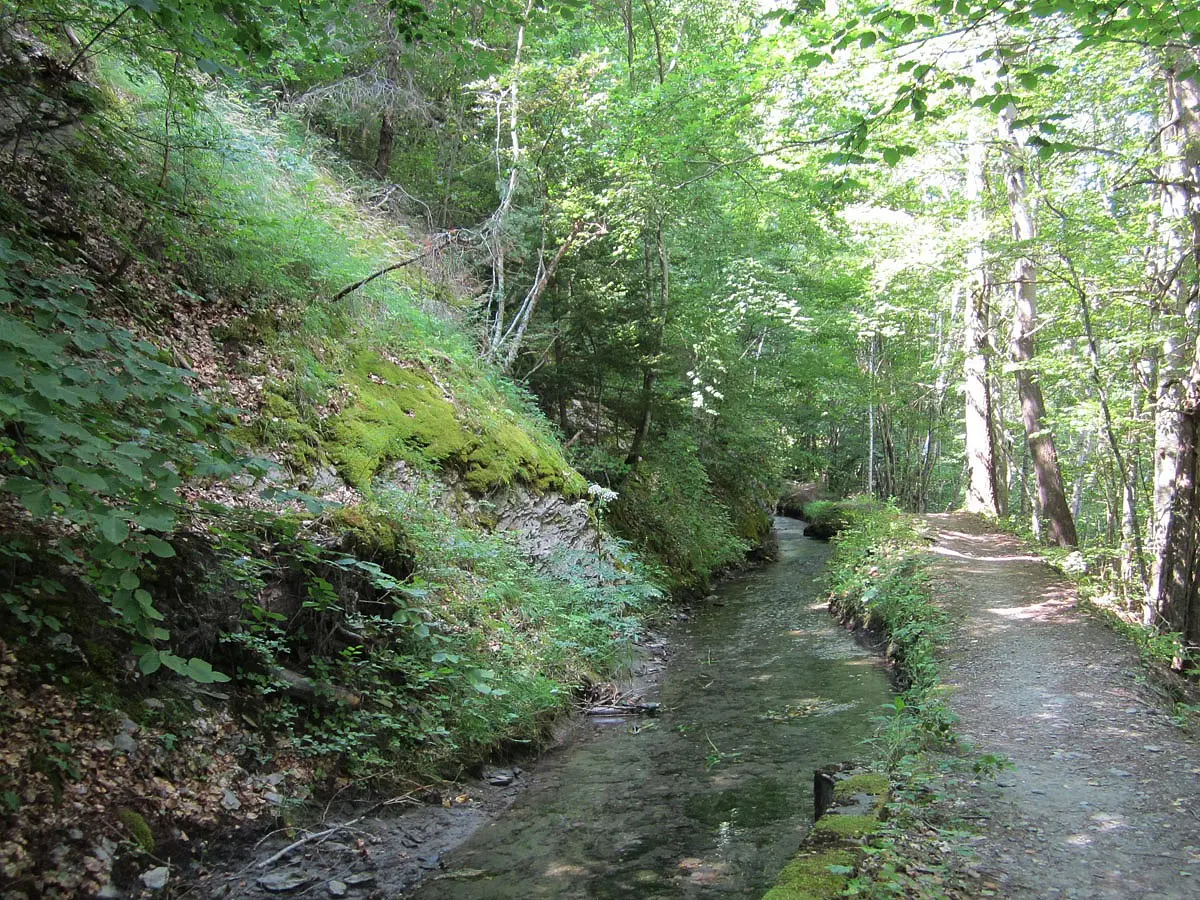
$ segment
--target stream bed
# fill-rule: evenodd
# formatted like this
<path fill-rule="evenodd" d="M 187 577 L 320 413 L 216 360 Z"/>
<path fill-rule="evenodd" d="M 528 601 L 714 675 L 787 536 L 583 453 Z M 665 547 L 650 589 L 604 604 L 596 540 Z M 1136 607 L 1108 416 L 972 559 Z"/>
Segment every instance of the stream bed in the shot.
<path fill-rule="evenodd" d="M 529 787 L 508 812 L 443 858 L 444 871 L 427 879 L 411 896 L 424 900 L 528 900 L 532 898 L 759 898 L 796 849 L 812 820 L 812 769 L 868 755 L 863 745 L 892 694 L 886 671 L 871 652 L 859 645 L 826 611 L 819 577 L 830 547 L 802 536 L 803 523 L 778 518 L 779 560 L 723 581 L 710 598 L 669 631 L 670 660 L 648 699 L 662 703 L 659 717 L 585 722 L 578 737 L 538 762 Z"/>

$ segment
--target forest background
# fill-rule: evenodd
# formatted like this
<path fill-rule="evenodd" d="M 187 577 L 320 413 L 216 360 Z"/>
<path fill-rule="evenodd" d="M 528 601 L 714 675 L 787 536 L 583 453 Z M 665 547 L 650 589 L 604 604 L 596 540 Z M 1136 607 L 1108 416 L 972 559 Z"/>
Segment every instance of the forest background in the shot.
<path fill-rule="evenodd" d="M 1098 599 L 1167 640 L 1180 669 L 1200 642 L 1200 511 L 1197 507 L 1200 297 L 1200 12 L 1174 3 L 1000 0 L 883 4 L 660 0 L 277 2 L 8 0 L 0 5 L 0 147 L 5 175 L 0 290 L 0 488 L 4 501 L 5 677 L 115 707 L 171 670 L 198 684 L 253 684 L 292 751 L 311 759 L 346 753 L 362 771 L 389 769 L 398 749 L 434 768 L 540 732 L 571 688 L 611 667 L 659 590 L 694 590 L 766 540 L 783 479 L 814 483 L 831 498 L 862 492 L 918 512 L 963 507 L 1008 521 L 1088 566 Z M 582 505 L 588 523 L 568 560 L 534 563 L 499 536 L 497 498 L 512 487 Z M 8 813 L 23 816 L 82 777 L 51 735 L 32 736 L 39 790 L 2 783 Z M 434 496 L 448 484 L 470 525 Z M 312 706 L 332 689 L 337 710 Z"/>

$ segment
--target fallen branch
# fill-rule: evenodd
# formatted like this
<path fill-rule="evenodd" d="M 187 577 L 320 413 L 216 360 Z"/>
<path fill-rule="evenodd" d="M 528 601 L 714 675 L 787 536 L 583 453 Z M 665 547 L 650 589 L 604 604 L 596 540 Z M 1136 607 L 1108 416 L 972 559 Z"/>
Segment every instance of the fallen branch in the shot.
<path fill-rule="evenodd" d="M 332 297 L 332 301 L 336 302 L 353 292 L 363 287 L 381 276 L 408 266 L 425 258 L 432 255 L 445 247 L 453 241 L 455 232 L 450 231 L 438 236 L 442 239 L 433 244 L 424 252 L 418 255 L 386 267 L 344 288 Z"/>
<path fill-rule="evenodd" d="M 340 831 L 348 828 L 350 823 L 346 825 L 336 825 L 322 831 L 310 833 L 289 845 L 258 864 L 260 868 L 267 868 L 300 847 L 315 840 L 326 838 Z"/>
<path fill-rule="evenodd" d="M 610 706 L 594 706 L 585 710 L 583 715 L 592 716 L 633 716 L 640 715 L 655 716 L 659 714 L 660 708 L 659 703 L 642 703 Z"/>

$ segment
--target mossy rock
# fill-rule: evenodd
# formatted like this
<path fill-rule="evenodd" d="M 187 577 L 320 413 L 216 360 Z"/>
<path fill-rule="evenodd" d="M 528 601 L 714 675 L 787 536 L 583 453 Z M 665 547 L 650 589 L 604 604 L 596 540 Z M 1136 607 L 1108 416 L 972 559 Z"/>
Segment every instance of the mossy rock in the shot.
<path fill-rule="evenodd" d="M 128 808 L 123 808 L 118 811 L 118 819 L 126 828 L 131 838 L 144 853 L 153 853 L 155 846 L 155 840 L 151 829 L 146 820 L 140 813 Z"/>
<path fill-rule="evenodd" d="M 848 801 L 858 795 L 870 795 L 876 799 L 877 805 L 885 802 L 890 790 L 890 784 L 887 776 L 877 773 L 860 773 L 838 781 L 834 788 L 834 798 L 839 801 Z"/>
<path fill-rule="evenodd" d="M 339 545 L 342 550 L 364 560 L 376 563 L 394 577 L 407 577 L 411 572 L 414 561 L 414 555 L 401 521 L 391 516 L 364 506 L 360 505 L 334 508 L 325 514 L 324 520 L 340 537 Z"/>
<path fill-rule="evenodd" d="M 334 420 L 329 452 L 349 484 L 365 489 L 389 462 L 404 461 L 421 468 L 455 468 L 462 472 L 468 489 L 479 495 L 520 480 L 542 492 L 559 491 L 568 496 L 581 496 L 587 484 L 573 471 L 557 447 L 523 429 L 506 408 L 460 410 L 426 372 L 393 364 L 370 350 L 355 354 L 345 378 L 357 399 Z"/>
<path fill-rule="evenodd" d="M 876 831 L 880 826 L 880 822 L 876 815 L 847 815 L 827 814 L 816 823 L 813 828 L 813 835 L 833 835 L 845 838 L 857 838 L 864 837 Z"/>
<path fill-rule="evenodd" d="M 763 900 L 826 900 L 840 895 L 848 881 L 848 874 L 856 862 L 856 855 L 851 851 L 839 849 L 827 849 L 813 852 L 803 852 L 785 867 L 778 877 L 774 886 L 764 895 Z"/>
<path fill-rule="evenodd" d="M 280 394 L 269 390 L 264 393 L 263 404 L 257 419 L 243 434 L 238 436 L 249 443 L 263 447 L 278 453 L 287 469 L 297 474 L 309 474 L 322 458 L 322 440 L 316 429 L 304 421 L 296 406 Z"/>

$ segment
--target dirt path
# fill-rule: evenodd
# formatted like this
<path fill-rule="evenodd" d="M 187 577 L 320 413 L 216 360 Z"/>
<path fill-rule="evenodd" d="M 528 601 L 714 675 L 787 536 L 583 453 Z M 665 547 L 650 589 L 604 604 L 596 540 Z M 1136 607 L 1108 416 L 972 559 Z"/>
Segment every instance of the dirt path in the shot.
<path fill-rule="evenodd" d="M 938 599 L 956 620 L 943 672 L 962 733 L 980 752 L 1004 754 L 1015 764 L 996 778 L 960 784 L 959 812 L 972 816 L 981 833 L 975 845 L 980 873 L 1013 898 L 1200 898 L 1200 749 L 1170 720 L 1157 696 L 1145 686 L 1136 652 L 1120 636 L 1076 610 L 1072 586 L 1009 536 L 993 532 L 974 517 L 956 514 L 929 518 L 937 534 Z"/>

